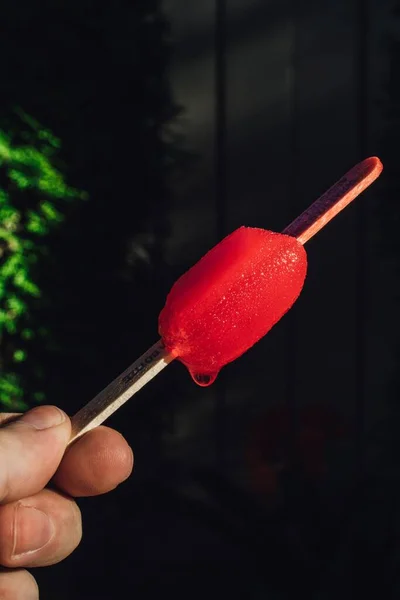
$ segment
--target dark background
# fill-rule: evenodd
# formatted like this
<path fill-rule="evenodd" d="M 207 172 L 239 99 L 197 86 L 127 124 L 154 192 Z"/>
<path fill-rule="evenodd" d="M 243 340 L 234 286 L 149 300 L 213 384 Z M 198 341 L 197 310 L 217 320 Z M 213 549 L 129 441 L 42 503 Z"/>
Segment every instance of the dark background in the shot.
<path fill-rule="evenodd" d="M 386 168 L 381 180 L 307 245 L 309 273 L 303 294 L 289 315 L 251 351 L 223 371 L 215 385 L 207 389 L 196 387 L 180 364 L 173 364 L 109 421 L 127 437 L 137 457 L 134 476 L 111 495 L 79 502 L 84 516 L 84 539 L 78 550 L 62 564 L 35 572 L 43 598 L 177 597 L 290 598 L 303 594 L 311 598 L 357 598 L 368 592 L 397 599 L 400 589 L 398 533 L 400 516 L 397 381 L 399 226 L 397 144 L 400 100 L 398 79 L 400 66 L 398 3 L 379 0 L 201 0 L 122 0 L 105 3 L 82 0 L 14 0 L 1 8 L 0 39 L 2 62 L 0 117 L 4 124 L 18 104 L 61 138 L 68 181 L 89 192 L 90 200 L 73 209 L 49 245 L 55 264 L 41 276 L 49 308 L 43 317 L 57 342 L 52 350 L 37 346 L 35 357 L 44 368 L 47 397 L 72 414 L 157 339 L 157 317 L 172 281 L 228 232 L 243 224 L 280 231 L 354 164 L 368 155 L 379 155 Z"/>

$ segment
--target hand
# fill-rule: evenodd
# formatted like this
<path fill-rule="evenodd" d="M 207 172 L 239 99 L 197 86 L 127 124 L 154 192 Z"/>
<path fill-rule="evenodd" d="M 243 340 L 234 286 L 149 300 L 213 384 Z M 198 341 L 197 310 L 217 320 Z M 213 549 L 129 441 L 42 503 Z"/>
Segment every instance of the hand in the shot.
<path fill-rule="evenodd" d="M 23 567 L 47 566 L 63 560 L 78 546 L 82 535 L 80 510 L 72 497 L 92 496 L 105 493 L 113 489 L 130 475 L 133 465 L 133 454 L 127 443 L 119 433 L 107 427 L 98 427 L 81 438 L 65 452 L 71 433 L 70 419 L 60 409 L 50 406 L 40 406 L 29 411 L 15 421 L 0 426 L 0 563 L 5 569 L 0 569 L 0 599 L 15 600 L 37 600 L 39 596 L 36 581 Z M 45 487 L 51 479 L 60 491 Z M 6 415 L 0 415 L 0 423 L 5 421 Z"/>

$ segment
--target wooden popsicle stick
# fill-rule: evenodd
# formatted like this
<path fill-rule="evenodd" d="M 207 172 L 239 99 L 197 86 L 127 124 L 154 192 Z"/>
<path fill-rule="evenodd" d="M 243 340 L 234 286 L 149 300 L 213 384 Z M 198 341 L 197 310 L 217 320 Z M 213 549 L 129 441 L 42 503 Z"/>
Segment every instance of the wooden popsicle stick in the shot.
<path fill-rule="evenodd" d="M 175 357 L 165 349 L 164 343 L 160 340 L 137 360 L 72 417 L 72 433 L 68 446 L 85 433 L 101 424 L 169 364 Z"/>
<path fill-rule="evenodd" d="M 382 171 L 383 166 L 378 157 L 370 157 L 359 163 L 348 172 L 286 228 L 282 233 L 295 237 L 303 245 L 367 188 L 378 178 Z"/>
<path fill-rule="evenodd" d="M 177 357 L 167 351 L 161 339 L 77 413 L 72 419 L 72 434 L 69 445 L 85 433 L 101 424 L 172 361 Z M 295 237 L 303 244 L 307 241 L 321 229 L 374 181 L 380 174 L 383 168 L 380 159 L 373 157 L 365 160 L 354 167 L 316 201 L 282 232 Z"/>

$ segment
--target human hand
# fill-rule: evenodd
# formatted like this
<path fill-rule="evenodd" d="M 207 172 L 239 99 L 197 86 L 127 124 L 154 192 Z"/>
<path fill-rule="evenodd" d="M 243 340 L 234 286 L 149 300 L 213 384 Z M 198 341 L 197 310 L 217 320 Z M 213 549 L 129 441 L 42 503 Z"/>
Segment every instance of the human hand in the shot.
<path fill-rule="evenodd" d="M 6 568 L 0 568 L 0 600 L 37 600 L 39 596 L 37 585 L 33 577 L 24 568 L 52 565 L 66 558 L 78 545 L 82 537 L 81 512 L 72 497 L 94 496 L 105 493 L 113 489 L 130 475 L 133 467 L 133 454 L 127 443 L 119 433 L 107 427 L 98 427 L 82 437 L 65 452 L 71 433 L 71 422 L 62 410 L 51 406 L 40 406 L 29 411 L 15 421 L 4 424 L 8 416 L 0 413 L 0 565 Z M 51 479 L 57 489 L 46 487 Z"/>

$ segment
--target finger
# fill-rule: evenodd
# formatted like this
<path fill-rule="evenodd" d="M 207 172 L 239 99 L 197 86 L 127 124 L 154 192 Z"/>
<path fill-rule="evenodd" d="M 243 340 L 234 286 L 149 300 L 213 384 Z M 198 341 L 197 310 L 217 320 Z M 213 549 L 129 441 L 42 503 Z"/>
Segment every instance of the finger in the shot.
<path fill-rule="evenodd" d="M 129 477 L 132 471 L 134 459 L 132 450 L 121 434 L 110 428 L 101 426 L 87 433 L 68 449 L 61 463 L 53 480 L 56 485 L 70 495 L 77 497 L 99 495 L 112 490 Z"/>
<path fill-rule="evenodd" d="M 22 416 L 22 413 L 0 413 L 0 426 L 2 426 L 9 422 L 14 421 L 18 418 Z"/>
<path fill-rule="evenodd" d="M 70 436 L 71 428 L 69 419 L 60 409 L 50 406 L 40 406 L 29 411 L 17 420 L 0 428 L 0 504 L 35 494 L 45 486 L 54 474 L 61 460 Z"/>
<path fill-rule="evenodd" d="M 54 564 L 64 559 L 76 548 L 82 538 L 82 526 L 80 510 L 73 500 L 55 491 L 46 489 L 33 496 L 0 507 L 0 564 L 9 567 L 36 567 Z"/>
<path fill-rule="evenodd" d="M 6 569 L 0 569 L 0 600 L 39 600 L 39 592 L 37 584 L 33 576 L 28 571 L 21 569 L 12 570 Z"/>

